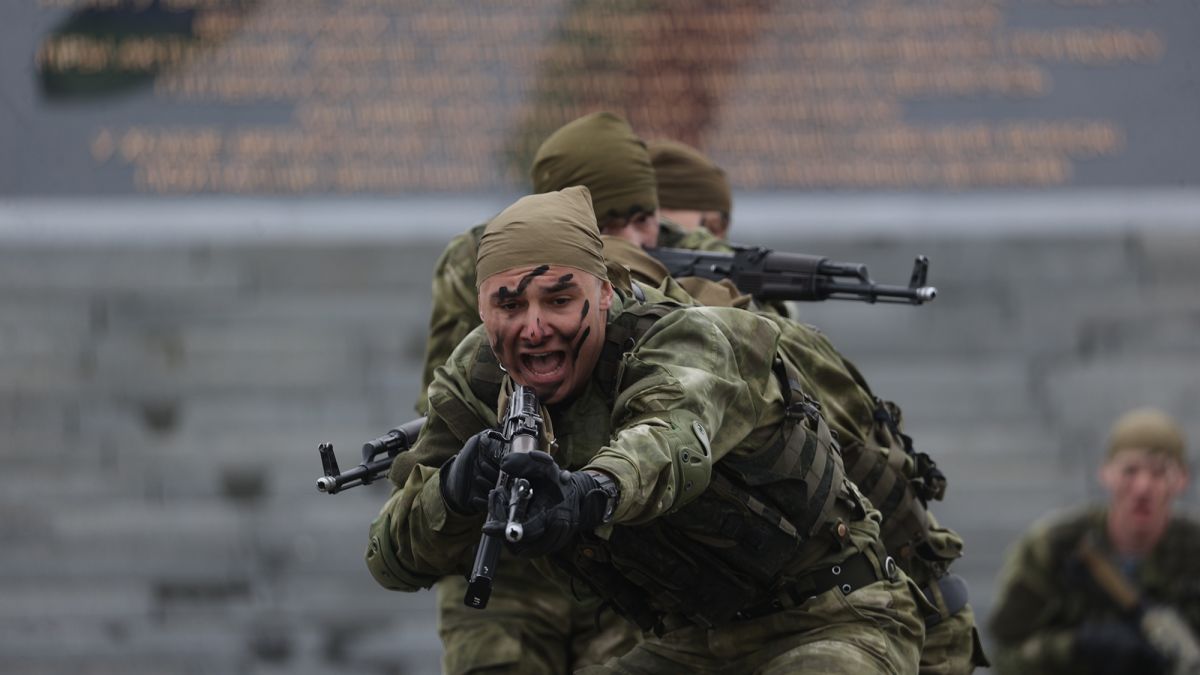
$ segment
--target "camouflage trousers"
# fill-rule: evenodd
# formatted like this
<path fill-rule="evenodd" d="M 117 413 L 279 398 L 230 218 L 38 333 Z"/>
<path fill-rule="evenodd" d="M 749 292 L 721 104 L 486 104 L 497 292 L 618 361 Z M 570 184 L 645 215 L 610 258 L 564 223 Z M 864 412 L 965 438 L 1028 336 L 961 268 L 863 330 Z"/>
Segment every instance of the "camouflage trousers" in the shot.
<path fill-rule="evenodd" d="M 802 672 L 855 675 L 888 674 L 910 675 L 917 673 L 925 626 L 913 594 L 920 591 L 903 575 L 898 581 L 878 581 L 846 595 L 834 588 L 794 608 L 714 629 L 689 626 L 647 640 L 622 657 L 577 671 L 581 675 L 650 675 L 692 673 L 711 675 L 781 675 Z"/>
<path fill-rule="evenodd" d="M 641 631 L 608 608 L 601 610 L 599 599 L 577 601 L 559 586 L 549 581 L 526 560 L 506 556 L 502 561 L 488 606 L 485 610 L 470 609 L 462 604 L 467 582 L 461 576 L 447 577 L 438 582 L 439 632 L 443 645 L 443 674 L 452 675 L 475 673 L 525 675 L 561 675 L 587 665 L 599 663 L 628 651 L 641 640 Z"/>
<path fill-rule="evenodd" d="M 921 652 L 920 675 L 969 675 L 978 667 L 985 667 L 990 665 L 984 656 L 976 627 L 974 614 L 971 606 L 967 605 L 954 615 L 927 629 L 925 642 Z"/>

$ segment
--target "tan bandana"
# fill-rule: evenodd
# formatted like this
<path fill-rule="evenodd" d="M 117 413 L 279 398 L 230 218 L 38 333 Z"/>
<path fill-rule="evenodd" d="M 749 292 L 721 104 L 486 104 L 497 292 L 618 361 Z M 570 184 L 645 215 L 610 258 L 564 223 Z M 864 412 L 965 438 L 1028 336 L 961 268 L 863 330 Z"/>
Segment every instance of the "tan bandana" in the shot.
<path fill-rule="evenodd" d="M 649 153 L 656 177 L 658 198 L 661 208 L 667 209 L 705 211 L 717 211 L 729 215 L 732 210 L 732 200 L 730 187 L 724 171 L 697 150 L 685 144 L 673 141 L 656 141 L 649 144 Z"/>
<path fill-rule="evenodd" d="M 607 280 L 603 250 L 588 189 L 581 185 L 559 191 L 523 197 L 500 213 L 489 222 L 480 240 L 477 256 L 476 289 L 489 277 L 512 268 L 545 265 L 560 265 L 582 270 L 602 280 Z"/>
<path fill-rule="evenodd" d="M 574 120 L 554 132 L 539 148 L 531 169 L 532 184 L 536 193 L 559 190 L 569 186 L 584 185 L 590 190 L 596 218 L 602 222 L 611 217 L 623 218 L 639 211 L 652 212 L 658 208 L 654 172 L 644 143 L 623 119 L 611 113 L 599 112 Z"/>

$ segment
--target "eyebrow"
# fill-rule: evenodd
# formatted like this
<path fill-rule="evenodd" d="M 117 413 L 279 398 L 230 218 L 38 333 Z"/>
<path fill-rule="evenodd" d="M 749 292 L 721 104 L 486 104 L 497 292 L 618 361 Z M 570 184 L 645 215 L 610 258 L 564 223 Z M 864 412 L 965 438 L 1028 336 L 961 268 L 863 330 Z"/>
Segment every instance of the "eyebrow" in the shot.
<path fill-rule="evenodd" d="M 498 290 L 491 294 L 489 297 L 492 302 L 499 302 L 510 299 L 522 298 L 524 295 L 524 288 L 519 288 L 515 291 L 510 291 L 507 286 L 501 286 Z"/>
<path fill-rule="evenodd" d="M 558 280 L 554 285 L 549 287 L 544 290 L 545 293 L 555 293 L 570 289 L 579 288 L 579 284 L 572 280 L 572 275 L 568 274 Z"/>
<path fill-rule="evenodd" d="M 506 300 L 523 298 L 531 280 L 528 276 L 515 290 L 511 290 L 506 286 L 502 286 L 488 297 L 491 301 L 498 302 Z M 567 274 L 557 280 L 555 284 L 539 291 L 543 294 L 551 294 L 580 288 L 579 284 L 573 280 L 573 274 Z"/>

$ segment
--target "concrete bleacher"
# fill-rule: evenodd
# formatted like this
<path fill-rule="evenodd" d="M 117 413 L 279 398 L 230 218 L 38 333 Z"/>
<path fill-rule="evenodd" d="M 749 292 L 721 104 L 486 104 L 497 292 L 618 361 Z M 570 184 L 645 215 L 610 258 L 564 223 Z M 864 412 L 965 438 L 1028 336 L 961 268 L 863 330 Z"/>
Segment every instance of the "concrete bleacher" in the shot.
<path fill-rule="evenodd" d="M 428 313 L 428 279 L 440 247 L 433 239 L 364 241 L 351 234 L 303 244 L 282 238 L 253 241 L 5 241 L 0 248 L 0 455 L 5 467 L 0 503 L 0 648 L 6 673 L 346 673 L 416 675 L 438 672 L 439 649 L 431 593 L 397 594 L 378 589 L 361 563 L 367 527 L 388 493 L 382 484 L 330 496 L 316 492 L 318 442 L 333 441 L 344 467 L 355 464 L 360 443 L 411 417 Z M 956 568 L 970 580 L 977 612 L 986 617 L 1003 551 L 1032 520 L 1053 509 L 1099 497 L 1092 479 L 1106 428 L 1116 414 L 1133 405 L 1158 404 L 1184 419 L 1195 445 L 1200 439 L 1200 281 L 1200 234 L 1134 228 L 1062 235 L 1024 230 L 1016 234 L 791 235 L 776 230 L 765 242 L 867 263 L 878 281 L 904 283 L 914 254 L 927 253 L 940 297 L 920 308 L 832 302 L 799 307 L 801 318 L 817 325 L 861 368 L 878 393 L 902 403 L 908 429 L 951 477 L 948 498 L 935 512 L 967 538 L 967 556 Z"/>

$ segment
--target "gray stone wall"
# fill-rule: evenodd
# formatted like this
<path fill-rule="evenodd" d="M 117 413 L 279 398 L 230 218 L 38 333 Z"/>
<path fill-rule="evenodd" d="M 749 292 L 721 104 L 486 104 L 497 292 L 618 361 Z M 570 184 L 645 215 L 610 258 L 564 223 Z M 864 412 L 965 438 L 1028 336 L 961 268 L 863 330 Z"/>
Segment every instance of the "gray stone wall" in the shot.
<path fill-rule="evenodd" d="M 0 512 L 0 646 L 5 673 L 323 673 L 420 674 L 437 672 L 438 648 L 431 593 L 399 595 L 376 588 L 361 562 L 366 528 L 387 494 L 380 484 L 329 497 L 316 492 L 318 442 L 332 441 L 346 467 L 362 442 L 411 417 L 428 309 L 428 279 L 440 245 L 330 239 L 317 243 L 5 243 L 0 249 L 0 454 L 5 466 Z M 1092 479 L 1106 428 L 1116 414 L 1133 405 L 1156 404 L 1183 418 L 1193 439 L 1200 436 L 1200 235 L 1107 230 L 1099 234 L 932 237 L 891 234 L 819 239 L 775 236 L 767 244 L 868 263 L 878 281 L 904 282 L 914 254 L 929 254 L 940 298 L 920 308 L 833 302 L 800 307 L 801 318 L 821 326 L 862 369 L 879 394 L 900 401 L 918 444 L 938 459 L 951 480 L 947 499 L 935 512 L 967 537 L 967 555 L 956 567 L 971 583 L 974 603 L 985 615 L 1004 550 L 1024 527 L 1049 510 L 1100 497 Z"/>

